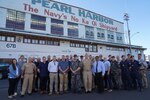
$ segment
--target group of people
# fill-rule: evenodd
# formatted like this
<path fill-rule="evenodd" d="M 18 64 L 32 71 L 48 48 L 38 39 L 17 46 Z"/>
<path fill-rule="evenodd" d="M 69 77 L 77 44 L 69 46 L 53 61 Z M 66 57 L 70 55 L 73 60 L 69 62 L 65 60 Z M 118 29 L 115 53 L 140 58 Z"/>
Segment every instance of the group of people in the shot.
<path fill-rule="evenodd" d="M 18 88 L 21 92 L 21 97 L 23 97 L 27 93 L 30 95 L 34 92 L 40 91 L 41 94 L 44 94 L 49 93 L 50 96 L 54 94 L 59 94 L 61 95 L 65 93 L 68 93 L 68 91 L 72 91 L 74 93 L 81 93 L 83 92 L 84 89 L 85 93 L 90 93 L 94 90 L 95 90 L 99 93 L 103 93 L 105 91 L 111 92 L 115 89 L 118 90 L 123 89 L 128 90 L 137 89 L 141 92 L 144 88 L 148 88 L 148 84 L 146 75 L 147 67 L 147 63 L 142 59 L 142 55 L 138 53 L 138 60 L 135 60 L 133 55 L 128 54 L 126 59 L 126 55 L 122 55 L 121 58 L 118 55 L 117 57 L 109 55 L 108 58 L 101 55 L 94 57 L 93 56 L 86 53 L 85 56 L 81 56 L 79 57 L 75 54 L 74 56 L 62 55 L 61 59 L 54 56 L 53 55 L 52 60 L 50 56 L 47 57 L 43 56 L 41 61 L 41 58 L 37 58 L 37 60 L 36 61 L 34 57 L 29 57 L 27 62 L 25 62 L 24 57 L 25 56 L 21 55 L 19 60 L 18 63 L 16 59 L 12 59 L 12 62 L 8 70 L 9 71 L 8 75 L 9 83 L 8 94 L 8 98 L 12 98 L 16 96 L 17 96 Z M 19 89 L 18 83 L 21 83 L 21 88 Z"/>

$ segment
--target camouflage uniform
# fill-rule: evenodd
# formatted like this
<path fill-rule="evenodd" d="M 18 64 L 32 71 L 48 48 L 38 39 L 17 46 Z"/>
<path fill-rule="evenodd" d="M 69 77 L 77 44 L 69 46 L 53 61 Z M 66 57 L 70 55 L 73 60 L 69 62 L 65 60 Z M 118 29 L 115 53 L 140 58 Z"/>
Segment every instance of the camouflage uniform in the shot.
<path fill-rule="evenodd" d="M 112 61 L 111 64 L 111 72 L 113 84 L 115 89 L 120 89 L 121 87 L 121 80 L 120 82 L 121 76 L 121 70 L 119 65 L 117 61 Z"/>
<path fill-rule="evenodd" d="M 81 84 L 82 86 L 81 77 L 81 71 L 80 70 L 78 71 L 74 74 L 73 72 L 71 75 L 71 87 L 74 93 L 75 92 L 80 92 L 81 90 Z M 77 61 L 73 61 L 71 62 L 71 66 L 70 66 L 72 69 L 74 71 L 80 67 L 80 63 L 77 59 Z"/>

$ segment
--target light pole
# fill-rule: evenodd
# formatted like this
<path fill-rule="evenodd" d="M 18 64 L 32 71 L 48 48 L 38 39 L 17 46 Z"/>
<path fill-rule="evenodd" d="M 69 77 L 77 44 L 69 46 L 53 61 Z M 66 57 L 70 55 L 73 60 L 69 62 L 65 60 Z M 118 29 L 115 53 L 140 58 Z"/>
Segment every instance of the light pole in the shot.
<path fill-rule="evenodd" d="M 129 44 L 129 53 L 132 54 L 131 47 L 131 39 L 129 26 L 128 21 L 129 21 L 129 17 L 128 13 L 124 13 L 124 20 L 126 21 L 127 25 L 128 34 Z"/>

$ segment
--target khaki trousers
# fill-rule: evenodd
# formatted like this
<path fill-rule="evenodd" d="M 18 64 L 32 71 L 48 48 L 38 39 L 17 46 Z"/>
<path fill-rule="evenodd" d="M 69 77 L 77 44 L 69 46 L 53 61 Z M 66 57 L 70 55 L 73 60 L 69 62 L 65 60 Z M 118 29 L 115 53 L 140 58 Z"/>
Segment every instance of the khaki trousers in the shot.
<path fill-rule="evenodd" d="M 83 78 L 85 90 L 87 93 L 87 91 L 91 91 L 92 89 L 92 72 L 90 71 L 83 71 Z"/>
<path fill-rule="evenodd" d="M 67 91 L 68 87 L 68 74 L 60 74 L 62 73 L 59 74 L 60 80 L 60 92 L 62 92 L 63 91 L 63 87 L 64 87 L 64 91 L 66 91 Z"/>
<path fill-rule="evenodd" d="M 32 74 L 25 74 L 24 77 L 22 89 L 22 93 L 20 94 L 24 95 L 26 93 L 27 87 L 28 89 L 28 93 L 32 93 L 33 80 L 33 76 L 35 75 Z"/>
<path fill-rule="evenodd" d="M 142 79 L 142 81 L 143 87 L 148 88 L 148 84 L 146 72 L 145 70 L 140 70 L 141 75 Z"/>
<path fill-rule="evenodd" d="M 53 91 L 53 83 L 55 83 L 55 92 L 58 92 L 58 73 L 51 73 L 49 74 L 50 80 L 50 87 L 49 85 L 50 89 L 51 94 Z"/>

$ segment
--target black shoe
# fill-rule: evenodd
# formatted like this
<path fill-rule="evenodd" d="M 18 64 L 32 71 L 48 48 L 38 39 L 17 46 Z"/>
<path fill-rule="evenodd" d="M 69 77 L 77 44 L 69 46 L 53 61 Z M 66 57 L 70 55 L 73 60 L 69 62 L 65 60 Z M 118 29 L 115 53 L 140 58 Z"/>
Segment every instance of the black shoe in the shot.
<path fill-rule="evenodd" d="M 21 97 L 24 97 L 24 95 L 21 95 Z"/>
<path fill-rule="evenodd" d="M 33 93 L 28 93 L 28 95 L 31 95 Z"/>
<path fill-rule="evenodd" d="M 90 91 L 88 91 L 88 93 L 93 93 Z"/>
<path fill-rule="evenodd" d="M 140 88 L 139 91 L 142 92 L 143 92 L 143 88 Z"/>
<path fill-rule="evenodd" d="M 68 91 L 64 91 L 64 93 L 68 93 Z"/>
<path fill-rule="evenodd" d="M 82 92 L 80 91 L 76 92 L 79 94 L 82 94 Z"/>
<path fill-rule="evenodd" d="M 85 91 L 86 95 L 88 92 L 89 91 Z"/>
<path fill-rule="evenodd" d="M 61 95 L 63 95 L 63 92 L 58 93 Z"/>
<path fill-rule="evenodd" d="M 76 93 L 76 90 L 73 90 L 73 93 Z"/>

